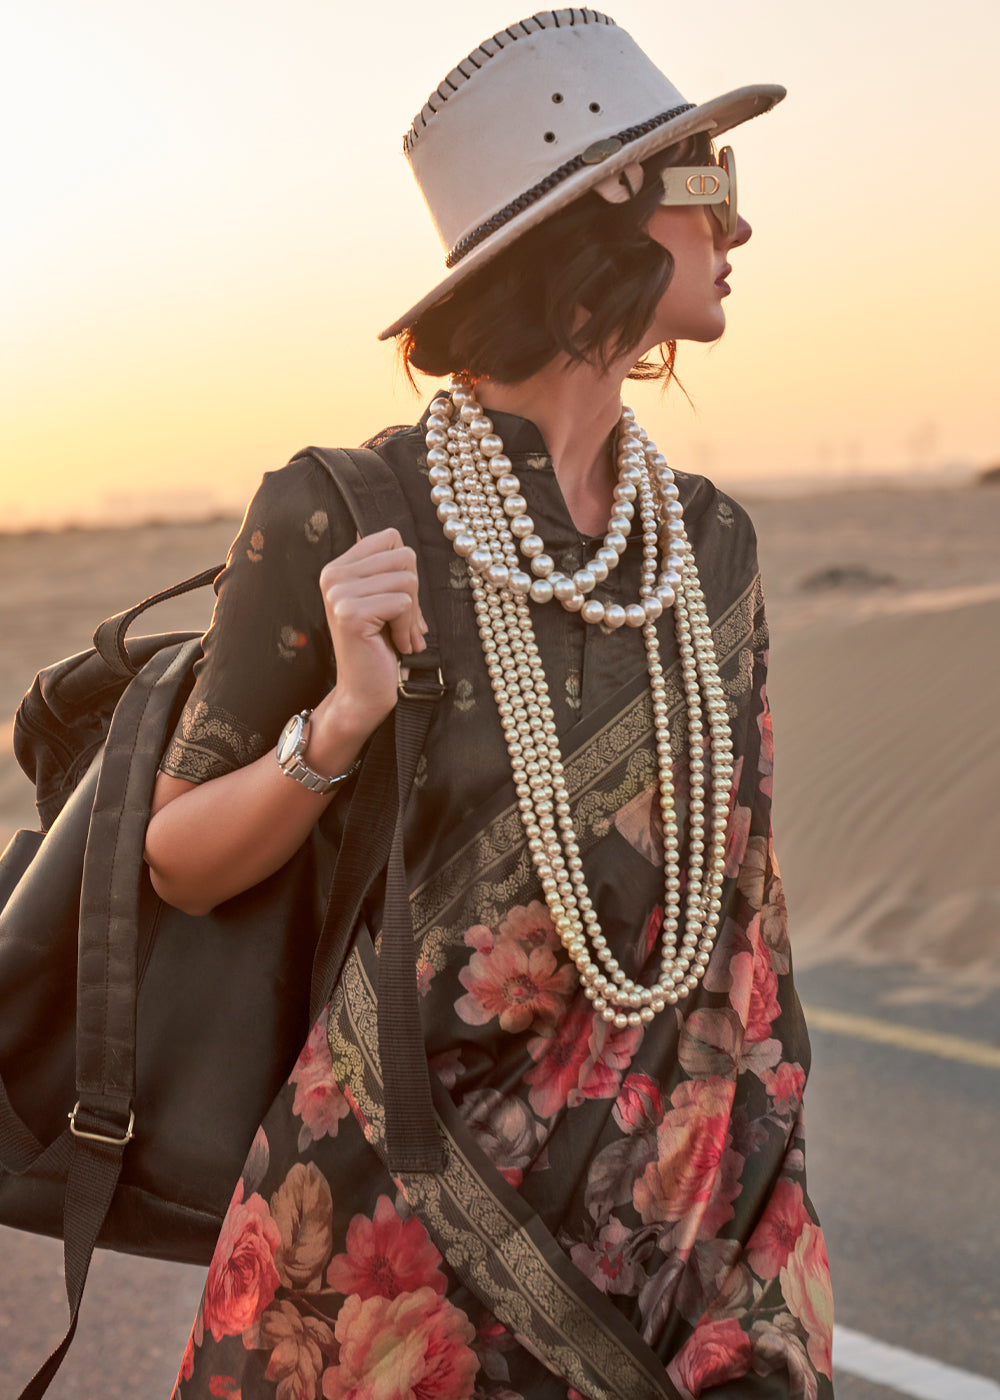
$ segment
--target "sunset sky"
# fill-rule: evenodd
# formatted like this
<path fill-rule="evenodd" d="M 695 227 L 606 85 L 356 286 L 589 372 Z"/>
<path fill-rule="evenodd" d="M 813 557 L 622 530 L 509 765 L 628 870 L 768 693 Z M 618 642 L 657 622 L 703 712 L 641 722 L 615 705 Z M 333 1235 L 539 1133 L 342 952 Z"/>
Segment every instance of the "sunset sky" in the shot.
<path fill-rule="evenodd" d="M 0 18 L 2 224 L 0 528 L 109 517 L 126 512 L 186 513 L 241 505 L 261 474 L 307 443 L 353 444 L 387 423 L 411 421 L 421 410 L 376 332 L 442 276 L 443 256 L 401 153 L 400 136 L 434 84 L 485 36 L 531 12 L 506 0 L 392 0 L 356 5 L 317 0 L 180 0 L 157 6 L 132 0 L 31 0 Z M 756 228 L 751 245 L 735 254 L 727 336 L 715 347 L 683 347 L 677 368 L 694 403 L 647 387 L 630 398 L 673 465 L 714 475 L 726 485 L 772 476 L 983 467 L 1000 460 L 996 338 L 1000 301 L 997 253 L 1000 195 L 994 169 L 1000 8 L 995 0 L 845 0 L 835 7 L 784 0 L 682 6 L 662 0 L 619 0 L 608 9 L 693 101 L 754 80 L 784 82 L 790 97 L 774 113 L 735 132 L 742 207 Z"/>

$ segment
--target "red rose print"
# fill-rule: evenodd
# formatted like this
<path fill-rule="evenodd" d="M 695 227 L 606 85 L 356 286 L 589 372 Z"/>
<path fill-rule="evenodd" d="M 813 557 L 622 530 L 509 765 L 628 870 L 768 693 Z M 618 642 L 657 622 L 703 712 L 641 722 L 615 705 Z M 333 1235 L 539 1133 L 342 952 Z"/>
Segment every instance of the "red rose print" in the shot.
<path fill-rule="evenodd" d="M 238 1185 L 222 1227 L 207 1277 L 204 1300 L 204 1323 L 217 1342 L 225 1336 L 238 1335 L 255 1323 L 272 1300 L 281 1281 L 273 1260 L 281 1241 L 281 1234 L 261 1196 L 255 1193 L 244 1203 L 243 1198 L 243 1181 Z"/>
<path fill-rule="evenodd" d="M 802 1189 L 799 1184 L 783 1179 L 777 1183 L 764 1212 L 747 1245 L 747 1262 L 760 1279 L 775 1279 L 785 1265 L 799 1238 L 803 1227 L 809 1220 L 805 1207 Z"/>
<path fill-rule="evenodd" d="M 659 1125 L 663 1114 L 662 1096 L 658 1085 L 647 1075 L 636 1073 L 627 1076 L 619 1093 L 613 1112 L 615 1120 L 621 1130 L 626 1133 L 651 1130 Z"/>
<path fill-rule="evenodd" d="M 447 1280 L 439 1268 L 441 1256 L 429 1238 L 423 1224 L 415 1217 L 402 1220 L 388 1196 L 382 1194 L 377 1201 L 373 1220 L 359 1213 L 353 1217 L 346 1234 L 347 1252 L 333 1256 L 327 1272 L 328 1284 L 338 1293 L 356 1295 L 363 1300 L 380 1297 L 391 1300 L 402 1294 L 428 1288 L 436 1294 L 443 1295 L 447 1288 Z"/>
<path fill-rule="evenodd" d="M 470 1344 L 475 1340 L 475 1330 L 465 1315 L 427 1286 L 391 1299 L 379 1296 L 363 1299 L 356 1295 L 346 1298 L 336 1321 L 336 1338 L 340 1345 L 339 1364 L 323 1373 L 322 1392 L 326 1400 L 430 1400 L 471 1400 L 478 1363 Z"/>
<path fill-rule="evenodd" d="M 210 1377 L 209 1390 L 211 1396 L 218 1400 L 241 1400 L 241 1389 L 237 1384 L 234 1377 L 224 1374 L 217 1374 Z"/>
<path fill-rule="evenodd" d="M 751 1346 L 749 1338 L 734 1319 L 714 1320 L 703 1317 L 688 1340 L 671 1363 L 669 1373 L 676 1383 L 697 1400 L 705 1388 L 743 1377 L 748 1373 L 751 1361 Z"/>
<path fill-rule="evenodd" d="M 671 1110 L 667 1112 L 657 1132 L 657 1156 L 633 1187 L 633 1202 L 645 1223 L 685 1221 L 687 1226 L 675 1243 L 675 1247 L 688 1247 L 697 1236 L 713 1236 L 734 1214 L 732 1203 L 742 1190 L 739 1178 L 744 1158 L 731 1147 L 729 1120 L 734 1086 L 720 1078 L 681 1082 L 671 1096 Z"/>

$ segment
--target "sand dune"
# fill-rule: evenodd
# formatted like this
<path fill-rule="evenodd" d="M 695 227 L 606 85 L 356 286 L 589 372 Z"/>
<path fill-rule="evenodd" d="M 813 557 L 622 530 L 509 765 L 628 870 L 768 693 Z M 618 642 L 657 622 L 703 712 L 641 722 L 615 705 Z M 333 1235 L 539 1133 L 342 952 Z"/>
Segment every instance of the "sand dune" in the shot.
<path fill-rule="evenodd" d="M 801 963 L 846 956 L 853 960 L 913 963 L 931 983 L 939 976 L 967 991 L 1000 983 L 1000 888 L 996 860 L 1000 758 L 997 741 L 997 640 L 1000 636 L 1000 600 L 936 610 L 892 613 L 865 621 L 799 630 L 777 647 L 772 687 L 776 741 L 775 804 L 776 835 Z"/>
<path fill-rule="evenodd" d="M 996 857 L 1000 763 L 996 716 L 1000 689 L 1000 490 L 955 488 L 856 491 L 747 502 L 756 521 L 773 635 L 771 693 L 776 735 L 775 822 L 799 965 L 835 960 L 854 964 L 905 963 L 914 970 L 907 994 L 969 999 L 1000 983 L 1000 876 Z M 86 646 L 95 622 L 140 597 L 223 558 L 235 521 L 0 538 L 0 624 L 4 653 L 0 682 L 0 711 L 10 715 L 38 666 Z M 6 734 L 0 752 L 0 840 L 21 824 L 34 825 L 31 788 L 14 764 Z M 208 591 L 162 607 L 141 630 L 204 626 L 211 610 Z"/>

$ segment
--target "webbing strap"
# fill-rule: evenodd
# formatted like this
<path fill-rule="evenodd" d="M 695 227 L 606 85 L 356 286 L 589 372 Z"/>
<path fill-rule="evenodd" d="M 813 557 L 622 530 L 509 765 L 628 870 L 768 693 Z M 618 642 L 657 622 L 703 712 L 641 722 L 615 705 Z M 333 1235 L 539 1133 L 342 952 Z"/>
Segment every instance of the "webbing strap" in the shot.
<path fill-rule="evenodd" d="M 391 1171 L 441 1171 L 445 1153 L 434 1115 L 416 975 L 416 955 L 404 851 L 404 818 L 416 770 L 437 700 L 443 693 L 428 579 L 421 576 L 420 604 L 428 630 L 424 652 L 400 658 L 408 676 L 400 688 L 394 713 L 373 737 L 358 782 L 338 860 L 334 884 L 338 906 L 349 890 L 354 907 L 347 934 L 355 925 L 362 900 L 388 856 L 378 978 L 378 1035 L 385 1095 L 386 1133 Z M 377 453 L 369 450 L 329 452 L 311 447 L 307 452 L 324 466 L 343 494 L 362 534 L 395 525 L 407 546 L 419 549 L 412 513 L 396 477 Z M 343 965 L 350 942 L 324 929 L 314 968 L 311 1000 L 318 1014 Z M 343 929 L 348 910 L 340 908 L 336 924 Z M 390 732 L 395 734 L 395 764 L 390 747 Z"/>

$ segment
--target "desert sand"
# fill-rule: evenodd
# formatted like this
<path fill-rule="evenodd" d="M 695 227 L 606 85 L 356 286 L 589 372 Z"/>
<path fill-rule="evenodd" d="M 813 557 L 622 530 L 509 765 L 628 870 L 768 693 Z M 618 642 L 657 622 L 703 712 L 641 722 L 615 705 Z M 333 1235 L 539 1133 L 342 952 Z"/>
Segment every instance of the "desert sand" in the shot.
<path fill-rule="evenodd" d="M 996 858 L 1000 756 L 996 718 L 1000 686 L 1000 489 L 983 487 L 913 488 L 904 485 L 781 497 L 744 488 L 736 492 L 755 518 L 772 632 L 771 698 L 776 735 L 775 826 L 799 967 L 834 961 L 859 965 L 904 964 L 912 970 L 907 996 L 969 1001 L 1000 984 L 1000 875 Z M 237 522 L 225 519 L 201 524 L 151 524 L 136 528 L 0 536 L 0 714 L 11 715 L 38 667 L 87 646 L 96 621 L 223 558 Z M 0 742 L 0 842 L 19 825 L 34 825 L 31 786 L 16 767 L 6 728 Z M 205 626 L 211 611 L 211 589 L 162 606 L 139 631 Z"/>

